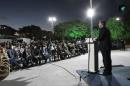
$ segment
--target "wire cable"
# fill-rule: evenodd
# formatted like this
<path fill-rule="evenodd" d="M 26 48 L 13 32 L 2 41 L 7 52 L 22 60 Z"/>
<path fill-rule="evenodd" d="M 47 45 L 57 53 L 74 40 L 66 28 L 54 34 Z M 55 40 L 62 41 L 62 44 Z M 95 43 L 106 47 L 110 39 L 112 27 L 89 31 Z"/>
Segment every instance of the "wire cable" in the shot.
<path fill-rule="evenodd" d="M 77 83 L 77 76 L 76 76 L 67 69 L 59 65 L 53 64 L 55 63 L 49 63 L 52 65 L 60 68 L 67 72 L 72 76 L 75 78 L 75 79 Z"/>

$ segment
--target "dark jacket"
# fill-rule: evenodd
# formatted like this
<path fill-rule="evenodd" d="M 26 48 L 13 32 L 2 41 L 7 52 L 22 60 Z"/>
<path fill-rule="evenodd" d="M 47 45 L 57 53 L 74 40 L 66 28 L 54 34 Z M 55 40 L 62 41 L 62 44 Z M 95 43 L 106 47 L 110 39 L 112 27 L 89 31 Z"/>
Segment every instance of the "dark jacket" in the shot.
<path fill-rule="evenodd" d="M 110 32 L 107 28 L 103 27 L 105 28 L 101 28 L 99 31 L 99 37 L 97 39 L 99 42 L 99 48 L 102 50 L 111 50 L 111 33 Z"/>

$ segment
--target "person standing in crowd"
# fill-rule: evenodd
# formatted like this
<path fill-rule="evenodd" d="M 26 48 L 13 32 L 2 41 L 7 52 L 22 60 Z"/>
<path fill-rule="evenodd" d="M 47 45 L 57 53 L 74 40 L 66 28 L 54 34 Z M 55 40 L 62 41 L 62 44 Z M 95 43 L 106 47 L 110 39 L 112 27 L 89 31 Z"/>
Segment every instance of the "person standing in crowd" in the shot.
<path fill-rule="evenodd" d="M 121 50 L 125 50 L 125 40 L 121 39 Z"/>
<path fill-rule="evenodd" d="M 112 67 L 111 52 L 111 34 L 109 30 L 108 28 L 107 30 L 106 23 L 105 21 L 99 21 L 99 25 L 98 23 L 100 29 L 99 32 L 99 37 L 97 39 L 99 42 L 99 47 L 103 57 L 104 70 L 103 75 L 111 75 L 112 73 Z"/>

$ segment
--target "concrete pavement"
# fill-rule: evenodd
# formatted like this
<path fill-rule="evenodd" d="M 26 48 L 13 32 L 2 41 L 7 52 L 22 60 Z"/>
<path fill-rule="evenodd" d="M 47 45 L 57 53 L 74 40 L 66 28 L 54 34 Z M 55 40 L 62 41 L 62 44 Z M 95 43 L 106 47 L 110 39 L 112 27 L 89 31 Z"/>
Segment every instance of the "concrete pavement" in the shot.
<path fill-rule="evenodd" d="M 85 69 L 87 69 L 87 62 L 88 58 L 86 53 L 85 55 L 83 55 L 66 60 L 61 61 L 52 63 L 50 63 L 43 65 L 30 68 L 22 70 L 17 71 L 15 72 L 11 72 L 9 76 L 4 80 L 0 82 L 0 86 L 77 86 L 79 82 L 79 76 L 76 72 L 76 70 Z M 114 50 L 116 51 L 112 51 L 112 64 L 115 65 L 119 65 L 130 66 L 130 51 L 124 51 Z M 99 65 L 102 66 L 102 57 L 100 53 L 99 54 Z M 81 86 L 86 86 L 86 85 L 82 80 L 82 84 L 79 85 Z M 125 75 L 128 77 L 130 77 L 130 76 Z"/>

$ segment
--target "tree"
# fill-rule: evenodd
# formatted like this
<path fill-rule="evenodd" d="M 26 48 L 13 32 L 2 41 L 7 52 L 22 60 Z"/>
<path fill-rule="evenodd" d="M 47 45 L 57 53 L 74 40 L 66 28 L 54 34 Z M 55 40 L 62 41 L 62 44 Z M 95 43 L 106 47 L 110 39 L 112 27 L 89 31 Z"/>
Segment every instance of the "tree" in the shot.
<path fill-rule="evenodd" d="M 129 6 L 130 2 L 129 0 L 126 0 L 126 3 L 127 7 L 126 11 L 123 15 L 123 21 L 125 26 L 125 30 L 124 37 L 126 39 L 130 39 L 130 14 L 129 16 L 130 12 L 130 4 Z"/>
<path fill-rule="evenodd" d="M 125 31 L 123 33 L 123 38 L 126 39 L 130 39 L 130 25 L 129 25 L 126 23 L 124 23 L 124 29 Z"/>
<path fill-rule="evenodd" d="M 9 26 L 5 25 L 0 25 L 0 34 L 5 35 L 9 35 L 13 36 L 17 30 L 16 30 L 13 28 Z"/>
<path fill-rule="evenodd" d="M 124 23 L 121 21 L 117 21 L 115 17 L 111 18 L 107 21 L 107 26 L 110 30 L 111 31 L 112 39 L 115 40 L 120 39 L 124 37 L 123 35 L 125 35 L 123 33 L 125 32 L 124 27 Z"/>
<path fill-rule="evenodd" d="M 76 39 L 85 38 L 87 35 L 87 38 L 90 34 L 89 26 L 85 23 L 80 21 L 70 21 L 68 22 L 62 23 L 56 26 L 55 25 L 54 31 L 54 35 L 55 33 L 56 38 L 61 39 L 65 39 L 72 40 Z"/>
<path fill-rule="evenodd" d="M 41 28 L 39 26 L 31 25 L 29 26 L 25 26 L 21 28 L 19 28 L 19 32 L 21 35 L 22 36 L 31 38 L 35 37 L 33 38 L 42 38 L 43 34 Z"/>
<path fill-rule="evenodd" d="M 46 35 L 45 35 L 47 39 L 45 40 L 53 40 L 54 37 L 52 36 L 54 36 L 52 31 L 46 31 Z"/>
<path fill-rule="evenodd" d="M 93 29 L 92 36 L 93 34 L 93 38 L 97 38 L 99 35 L 99 29 L 96 25 Z"/>

